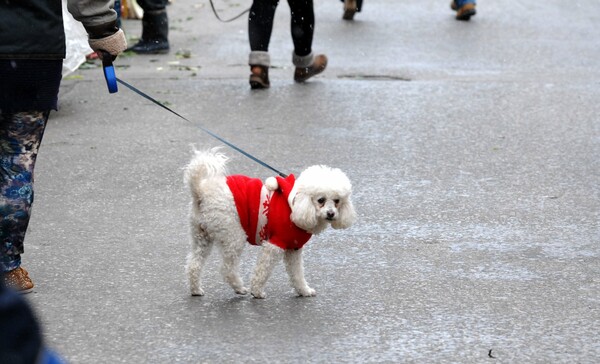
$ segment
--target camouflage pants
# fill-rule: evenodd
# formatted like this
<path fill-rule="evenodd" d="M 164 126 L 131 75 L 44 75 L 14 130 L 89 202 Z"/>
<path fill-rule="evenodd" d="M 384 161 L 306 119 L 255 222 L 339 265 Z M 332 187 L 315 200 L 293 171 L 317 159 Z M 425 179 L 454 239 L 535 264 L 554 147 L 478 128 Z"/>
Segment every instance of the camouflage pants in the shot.
<path fill-rule="evenodd" d="M 21 262 L 21 255 L 24 251 L 23 243 L 30 218 L 34 195 L 33 190 L 33 172 L 38 151 L 44 132 L 49 112 L 31 111 L 33 112 L 7 113 L 0 113 L 0 270 L 5 272 L 19 267 Z"/>

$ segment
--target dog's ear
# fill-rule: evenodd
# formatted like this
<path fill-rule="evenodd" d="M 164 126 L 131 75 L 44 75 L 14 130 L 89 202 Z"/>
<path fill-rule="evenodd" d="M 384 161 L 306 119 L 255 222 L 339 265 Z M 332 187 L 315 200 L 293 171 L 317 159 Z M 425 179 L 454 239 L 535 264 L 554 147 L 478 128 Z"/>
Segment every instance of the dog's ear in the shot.
<path fill-rule="evenodd" d="M 295 225 L 304 230 L 309 231 L 313 230 L 317 224 L 317 211 L 312 201 L 310 196 L 302 192 L 298 192 L 294 197 L 291 208 L 292 209 L 291 218 L 292 221 Z"/>
<path fill-rule="evenodd" d="M 337 219 L 331 223 L 332 228 L 337 229 L 344 229 L 350 227 L 354 222 L 356 218 L 356 213 L 352 202 L 349 198 L 345 198 L 339 206 L 338 211 L 339 215 Z"/>

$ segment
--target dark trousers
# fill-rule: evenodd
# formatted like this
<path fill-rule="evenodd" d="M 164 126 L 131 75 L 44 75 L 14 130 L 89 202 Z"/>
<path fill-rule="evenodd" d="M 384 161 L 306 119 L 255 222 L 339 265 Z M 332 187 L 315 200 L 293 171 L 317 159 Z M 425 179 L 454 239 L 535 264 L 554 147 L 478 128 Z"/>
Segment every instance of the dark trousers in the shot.
<path fill-rule="evenodd" d="M 161 10 L 165 9 L 168 3 L 168 0 L 138 0 L 137 2 L 144 11 L 154 11 Z"/>
<path fill-rule="evenodd" d="M 294 45 L 294 51 L 297 56 L 306 56 L 312 52 L 312 45 L 315 21 L 312 0 L 288 0 L 291 12 L 291 34 Z M 250 10 L 248 26 L 249 34 L 250 47 L 252 51 L 268 51 L 269 44 L 273 27 L 273 22 L 276 8 L 280 0 L 254 0 Z"/>
<path fill-rule="evenodd" d="M 363 0 L 357 0 L 357 11 L 360 12 L 362 8 L 362 4 Z M 341 0 L 341 2 L 344 2 L 344 0 Z"/>

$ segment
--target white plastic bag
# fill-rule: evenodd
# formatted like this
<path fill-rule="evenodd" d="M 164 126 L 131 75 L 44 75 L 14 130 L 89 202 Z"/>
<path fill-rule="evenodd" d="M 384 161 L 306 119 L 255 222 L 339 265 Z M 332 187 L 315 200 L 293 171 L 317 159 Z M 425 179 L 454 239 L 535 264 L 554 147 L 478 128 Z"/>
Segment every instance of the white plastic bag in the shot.
<path fill-rule="evenodd" d="M 67 0 L 62 0 L 63 15 L 63 19 L 66 38 L 66 57 L 63 62 L 63 66 L 62 73 L 63 77 L 73 72 L 78 69 L 80 65 L 84 63 L 87 55 L 93 52 L 88 43 L 88 36 L 82 24 L 74 19 L 67 9 Z"/>

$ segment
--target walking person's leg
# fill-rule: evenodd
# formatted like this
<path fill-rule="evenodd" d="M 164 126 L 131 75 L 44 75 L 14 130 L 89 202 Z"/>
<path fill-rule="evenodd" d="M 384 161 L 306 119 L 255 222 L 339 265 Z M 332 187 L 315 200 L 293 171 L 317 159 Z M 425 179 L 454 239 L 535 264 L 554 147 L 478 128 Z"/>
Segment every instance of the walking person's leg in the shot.
<path fill-rule="evenodd" d="M 452 0 L 451 5 L 452 10 L 456 11 L 456 19 L 466 21 L 470 20 L 470 18 L 476 14 L 476 0 Z"/>
<path fill-rule="evenodd" d="M 6 285 L 24 293 L 32 290 L 33 284 L 27 273 L 21 266 L 21 255 L 24 251 L 24 241 L 31 214 L 31 209 L 34 197 L 33 187 L 34 181 L 34 169 L 38 151 L 48 119 L 49 112 L 34 111 L 30 112 L 10 113 L 0 113 L 0 267 Z"/>
<path fill-rule="evenodd" d="M 270 57 L 268 51 L 272 31 L 275 13 L 279 0 L 254 0 L 249 12 L 248 25 L 249 42 L 251 51 L 249 57 L 249 64 L 251 69 L 250 82 L 251 88 L 256 89 L 268 88 L 270 84 L 268 76 L 268 70 L 270 66 Z"/>
<path fill-rule="evenodd" d="M 312 53 L 312 45 L 314 32 L 315 18 L 312 0 L 288 0 L 291 13 L 291 34 L 294 46 L 294 54 L 299 57 L 303 57 Z"/>
<path fill-rule="evenodd" d="M 293 64 L 296 66 L 294 77 L 295 81 L 300 82 L 306 81 L 311 77 L 320 73 L 326 68 L 328 58 L 324 55 L 313 56 L 312 46 L 315 22 L 313 0 L 288 0 L 291 12 L 291 33 L 294 45 L 294 51 L 292 57 Z"/>
<path fill-rule="evenodd" d="M 140 54 L 161 54 L 168 53 L 170 47 L 168 38 L 169 26 L 168 17 L 166 7 L 169 0 L 138 0 L 138 3 L 144 11 L 142 22 L 142 34 L 139 41 L 127 50 Z"/>

